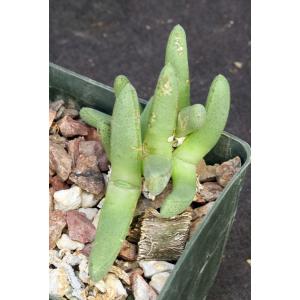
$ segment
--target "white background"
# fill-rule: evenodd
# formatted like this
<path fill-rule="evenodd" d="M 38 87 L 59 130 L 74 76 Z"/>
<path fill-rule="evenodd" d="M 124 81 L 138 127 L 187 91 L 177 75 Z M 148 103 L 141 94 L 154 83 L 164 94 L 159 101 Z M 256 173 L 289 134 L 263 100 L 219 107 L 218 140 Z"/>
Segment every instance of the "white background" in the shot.
<path fill-rule="evenodd" d="M 300 12 L 299 1 L 270 1 L 254 0 L 252 4 L 252 174 L 252 288 L 252 300 L 281 299 L 300 299 L 300 223 L 300 149 L 299 145 L 300 133 L 300 81 L 299 68 Z M 45 1 L 2 1 L 0 12 L 0 75 L 1 121 L 0 164 L 0 203 L 1 299 L 48 299 L 48 135 L 48 117 L 49 3 Z"/>

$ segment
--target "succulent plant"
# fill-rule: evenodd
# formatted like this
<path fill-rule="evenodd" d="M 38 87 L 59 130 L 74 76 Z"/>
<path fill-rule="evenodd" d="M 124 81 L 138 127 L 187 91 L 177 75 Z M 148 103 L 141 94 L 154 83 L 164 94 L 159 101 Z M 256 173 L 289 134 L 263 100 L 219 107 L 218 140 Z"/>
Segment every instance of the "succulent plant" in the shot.
<path fill-rule="evenodd" d="M 183 108 L 190 105 L 190 86 L 189 73 L 188 56 L 186 39 L 186 35 L 184 30 L 181 25 L 176 25 L 172 30 L 169 36 L 168 42 L 167 43 L 165 59 L 165 64 L 171 63 L 174 68 L 176 75 L 178 79 L 178 109 L 179 111 Z"/>
<path fill-rule="evenodd" d="M 153 100 L 153 97 L 151 97 L 149 101 L 147 103 L 144 109 L 141 114 L 141 129 L 142 139 L 143 141 L 147 130 L 147 129 L 150 117 Z"/>
<path fill-rule="evenodd" d="M 196 192 L 196 167 L 199 162 L 217 143 L 222 133 L 227 121 L 230 105 L 230 88 L 227 80 L 223 75 L 218 75 L 213 81 L 210 87 L 206 104 L 206 119 L 204 125 L 197 131 L 189 135 L 185 140 L 182 145 L 177 148 L 173 153 L 173 169 L 172 176 L 173 190 L 166 198 L 161 208 L 160 212 L 163 217 L 171 217 L 180 213 L 186 209 L 193 200 Z"/>
<path fill-rule="evenodd" d="M 172 176 L 173 189 L 163 203 L 159 213 L 163 217 L 172 217 L 184 211 L 193 200 L 196 192 L 196 168 L 201 159 L 213 148 L 219 139 L 226 124 L 230 105 L 230 90 L 228 82 L 224 76 L 218 75 L 213 81 L 210 87 L 205 107 L 200 104 L 190 105 L 190 87 L 187 49 L 185 32 L 181 25 L 176 25 L 170 34 L 166 48 L 165 65 L 160 74 L 154 94 L 149 101 L 141 114 L 137 95 L 135 89 L 124 75 L 117 76 L 114 83 L 116 99 L 113 111 L 112 117 L 96 110 L 89 108 L 82 108 L 79 115 L 87 124 L 96 127 L 101 136 L 101 140 L 111 162 L 112 172 L 109 180 L 104 203 L 101 213 L 95 239 L 90 256 L 89 265 L 90 276 L 93 281 L 98 281 L 107 273 L 116 258 L 125 239 L 141 192 L 142 178 L 142 172 L 144 177 L 144 187 L 151 195 L 156 196 L 162 192 Z M 183 143 L 174 150 L 173 146 L 174 138 L 182 139 Z"/>
<path fill-rule="evenodd" d="M 189 106 L 185 107 L 179 112 L 178 117 L 176 131 L 175 136 L 179 138 L 181 137 L 185 137 L 191 133 L 199 129 L 204 125 L 206 116 L 206 111 L 204 106 L 200 104 L 196 104 Z"/>
<path fill-rule="evenodd" d="M 109 180 L 104 203 L 101 213 L 97 229 L 96 237 L 92 247 L 89 262 L 89 272 L 92 280 L 96 282 L 106 275 L 117 256 L 125 239 L 141 192 L 142 144 L 141 140 L 140 113 L 138 98 L 135 90 L 131 84 L 127 83 L 122 89 L 116 92 L 117 96 L 113 111 L 111 123 L 110 152 L 110 158 L 112 170 L 111 176 Z"/>
<path fill-rule="evenodd" d="M 161 71 L 155 91 L 152 102 L 148 124 L 143 143 L 143 174 L 145 179 L 144 184 L 145 188 L 154 196 L 160 194 L 166 186 L 171 176 L 172 168 L 172 144 L 173 136 L 175 131 L 178 111 L 178 94 L 177 79 L 173 68 L 171 64 L 167 64 Z"/>

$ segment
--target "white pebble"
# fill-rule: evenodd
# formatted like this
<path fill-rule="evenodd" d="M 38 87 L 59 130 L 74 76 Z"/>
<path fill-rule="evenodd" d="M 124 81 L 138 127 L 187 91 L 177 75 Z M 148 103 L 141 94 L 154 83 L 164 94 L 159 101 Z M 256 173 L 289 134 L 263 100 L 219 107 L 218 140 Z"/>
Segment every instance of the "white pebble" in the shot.
<path fill-rule="evenodd" d="M 138 274 L 137 274 L 133 276 L 132 282 L 132 286 L 134 297 L 135 300 L 156 300 L 157 296 L 155 292 L 154 291 L 143 278 L 143 277 Z"/>
<path fill-rule="evenodd" d="M 98 212 L 98 209 L 96 208 L 81 208 L 77 211 L 84 213 L 87 219 L 90 219 L 88 220 L 92 221 Z"/>
<path fill-rule="evenodd" d="M 63 257 L 62 261 L 69 265 L 74 266 L 79 265 L 84 257 L 86 257 L 82 254 L 78 254 L 76 253 L 70 254 L 72 253 L 68 253 Z"/>
<path fill-rule="evenodd" d="M 101 293 L 106 293 L 107 290 L 105 282 L 102 280 L 98 281 L 100 282 L 94 283 L 94 284 Z"/>
<path fill-rule="evenodd" d="M 62 297 L 67 294 L 71 292 L 71 287 L 68 280 L 68 276 L 66 272 L 63 268 L 59 268 L 55 269 L 49 269 L 49 295 L 53 297 Z"/>
<path fill-rule="evenodd" d="M 94 195 L 94 194 L 86 192 L 87 191 L 82 191 L 81 198 L 81 207 L 85 208 L 89 208 L 93 207 L 98 204 L 98 202 L 101 200 Z"/>
<path fill-rule="evenodd" d="M 152 286 L 157 293 L 160 293 L 164 286 L 170 274 L 167 272 L 164 272 L 160 273 L 153 275 L 149 284 Z"/>
<path fill-rule="evenodd" d="M 107 289 L 107 293 L 111 295 L 114 295 L 113 299 L 116 298 L 124 296 L 127 297 L 128 295 L 120 280 L 117 277 L 117 276 L 111 273 L 110 273 L 106 276 L 105 283 Z"/>
<path fill-rule="evenodd" d="M 61 259 L 59 257 L 58 251 L 56 250 L 49 250 L 49 265 L 55 265 L 53 266 L 58 267 L 61 263 Z"/>
<path fill-rule="evenodd" d="M 159 273 L 173 270 L 175 265 L 164 261 L 149 261 L 141 260 L 143 261 L 139 261 L 139 266 L 143 269 L 144 275 L 147 278 L 149 278 L 154 275 Z"/>
<path fill-rule="evenodd" d="M 94 218 L 93 222 L 92 223 L 95 227 L 96 228 L 97 228 L 100 216 L 101 211 L 100 208 L 97 214 Z"/>
<path fill-rule="evenodd" d="M 81 206 L 81 195 L 82 191 L 78 186 L 74 185 L 69 189 L 56 191 L 54 194 L 55 209 L 57 210 L 61 210 L 65 211 L 77 209 Z"/>
<path fill-rule="evenodd" d="M 87 283 L 91 282 L 90 281 L 89 275 L 88 272 L 88 261 L 86 257 L 87 256 L 83 256 L 81 261 L 79 265 L 79 273 L 78 275 L 82 282 Z"/>
<path fill-rule="evenodd" d="M 58 240 L 56 244 L 59 249 L 79 250 L 82 250 L 84 248 L 84 244 L 76 241 L 71 240 L 67 234 L 62 234 L 61 238 Z"/>

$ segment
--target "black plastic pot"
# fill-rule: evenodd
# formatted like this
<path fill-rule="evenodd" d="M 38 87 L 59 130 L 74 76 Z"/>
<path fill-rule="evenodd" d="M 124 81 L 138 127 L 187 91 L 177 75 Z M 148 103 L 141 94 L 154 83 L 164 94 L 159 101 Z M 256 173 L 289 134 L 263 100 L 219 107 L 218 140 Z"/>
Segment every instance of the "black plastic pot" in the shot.
<path fill-rule="evenodd" d="M 239 195 L 242 188 L 246 171 L 250 163 L 250 148 L 248 144 L 240 139 L 228 133 L 224 132 L 218 143 L 210 153 L 204 159 L 210 164 L 223 162 L 236 156 L 240 157 L 242 161 L 242 167 L 226 187 L 205 219 L 204 223 L 201 224 L 187 245 L 175 268 L 171 274 L 160 295 L 158 300 L 172 300 L 176 299 L 189 300 L 198 300 L 205 299 L 218 271 L 222 256 L 234 219 L 236 213 Z M 73 96 L 80 106 L 88 106 L 102 111 L 111 114 L 114 102 L 114 95 L 112 88 L 53 64 L 50 64 L 50 99 L 53 99 L 57 94 Z M 141 104 L 143 107 L 147 101 L 140 99 Z"/>

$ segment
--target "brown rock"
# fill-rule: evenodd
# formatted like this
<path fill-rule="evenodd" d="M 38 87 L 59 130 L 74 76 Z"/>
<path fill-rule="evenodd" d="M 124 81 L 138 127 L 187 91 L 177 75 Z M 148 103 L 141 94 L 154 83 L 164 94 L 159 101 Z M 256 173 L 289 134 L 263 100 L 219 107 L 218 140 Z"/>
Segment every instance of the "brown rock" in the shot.
<path fill-rule="evenodd" d="M 193 219 L 191 220 L 194 220 L 198 218 L 202 218 L 205 217 L 212 207 L 213 207 L 214 203 L 215 202 L 209 202 L 211 203 L 207 203 L 207 204 L 200 207 L 194 209 L 193 212 Z"/>
<path fill-rule="evenodd" d="M 67 139 L 65 137 L 61 136 L 58 134 L 54 134 L 49 136 L 49 141 L 54 142 L 52 143 L 60 144 L 64 147 L 66 147 L 67 143 Z"/>
<path fill-rule="evenodd" d="M 49 129 L 50 129 L 53 122 L 56 116 L 56 112 L 54 110 L 50 109 L 49 110 Z"/>
<path fill-rule="evenodd" d="M 95 227 L 90 220 L 88 220 L 84 214 L 74 210 L 72 211 L 68 211 L 66 214 L 66 219 L 68 227 L 69 235 L 69 237 L 73 240 L 78 241 L 82 243 L 89 243 L 93 241 L 95 237 L 96 232 L 96 228 Z"/>
<path fill-rule="evenodd" d="M 69 187 L 65 182 L 61 181 L 60 177 L 56 175 L 57 176 L 51 177 L 50 178 L 49 183 L 50 183 L 54 191 L 56 191 L 64 189 L 68 189 Z"/>
<path fill-rule="evenodd" d="M 137 247 L 136 245 L 131 243 L 126 240 L 123 243 L 122 247 L 120 251 L 119 256 L 120 257 L 127 261 L 135 261 L 137 257 Z"/>
<path fill-rule="evenodd" d="M 197 197 L 199 197 L 196 202 L 200 202 L 200 203 L 213 201 L 217 199 L 222 191 L 223 189 L 223 187 L 217 183 L 215 182 L 206 182 L 198 186 L 197 189 L 198 193 Z"/>
<path fill-rule="evenodd" d="M 95 141 L 100 142 L 100 137 L 98 133 L 96 128 L 90 127 L 88 127 L 88 134 L 89 135 L 85 136 L 85 140 L 88 141 Z"/>
<path fill-rule="evenodd" d="M 49 144 L 49 155 L 50 161 L 49 166 L 50 164 L 50 169 L 55 170 L 56 173 L 60 178 L 63 181 L 67 180 L 68 177 L 71 171 L 72 164 L 72 160 L 70 156 L 66 151 L 62 145 L 51 142 Z"/>
<path fill-rule="evenodd" d="M 103 147 L 102 146 L 100 142 L 96 141 L 81 141 L 79 145 L 79 153 L 84 155 L 87 156 L 91 156 L 95 155 L 97 157 L 98 165 L 101 171 L 108 171 L 108 160 Z"/>
<path fill-rule="evenodd" d="M 76 118 L 80 115 L 79 114 L 78 110 L 70 108 L 65 108 L 62 114 L 62 117 L 68 116 L 72 118 Z"/>
<path fill-rule="evenodd" d="M 205 161 L 203 160 L 201 160 L 197 167 L 196 171 L 198 178 L 199 182 L 203 182 L 214 181 L 216 180 L 216 167 L 220 165 L 216 164 L 212 166 L 213 165 L 206 165 Z"/>
<path fill-rule="evenodd" d="M 57 211 L 51 211 L 49 214 L 49 249 L 51 249 L 55 248 L 57 240 L 59 239 L 62 233 L 62 232 L 66 225 L 65 214 L 63 211 L 55 210 Z"/>
<path fill-rule="evenodd" d="M 103 194 L 105 185 L 104 184 L 104 180 L 103 176 L 98 167 L 97 160 L 97 156 L 91 156 L 87 157 L 83 155 L 79 155 L 78 160 L 77 158 L 76 166 L 72 173 L 70 174 L 69 179 L 84 190 L 90 193 L 97 195 Z"/>
<path fill-rule="evenodd" d="M 73 139 L 69 141 L 68 142 L 67 146 L 68 152 L 72 159 L 72 166 L 73 168 L 77 165 L 76 164 L 79 154 L 79 146 L 80 142 L 84 140 L 84 138 L 83 137 L 79 137 L 74 139 Z"/>
<path fill-rule="evenodd" d="M 58 123 L 58 124 L 61 134 L 66 137 L 83 136 L 87 135 L 88 133 L 88 131 L 87 126 L 80 122 L 72 119 L 72 118 L 68 116 L 64 116 Z"/>
<path fill-rule="evenodd" d="M 190 237 L 188 238 L 192 238 L 191 237 L 196 230 L 200 224 L 202 224 L 206 216 L 211 209 L 215 203 L 216 202 L 211 202 L 207 204 L 202 206 L 195 209 L 194 208 L 193 216 L 193 220 L 190 229 Z"/>
<path fill-rule="evenodd" d="M 61 100 L 55 100 L 57 101 L 50 102 L 49 108 L 54 111 L 57 112 L 64 104 L 64 100 L 63 100 L 59 99 Z"/>
<path fill-rule="evenodd" d="M 216 175 L 217 181 L 221 186 L 225 187 L 235 174 L 240 170 L 241 166 L 241 161 L 239 157 L 237 155 L 236 157 L 223 163 L 216 168 Z"/>
<path fill-rule="evenodd" d="M 54 209 L 54 201 L 53 196 L 54 192 L 55 192 L 53 188 L 49 188 L 49 211 L 53 211 Z"/>
<path fill-rule="evenodd" d="M 203 195 L 202 197 L 201 194 L 197 192 L 194 197 L 193 201 L 198 203 L 201 204 L 205 204 L 206 202 L 204 198 L 203 199 Z"/>
<path fill-rule="evenodd" d="M 198 164 L 196 168 L 196 172 L 197 176 L 198 176 L 206 170 L 206 164 L 204 159 L 202 159 Z"/>
<path fill-rule="evenodd" d="M 63 114 L 65 110 L 65 107 L 63 106 L 61 106 L 58 110 L 56 114 L 55 120 L 57 121 L 62 118 Z"/>

